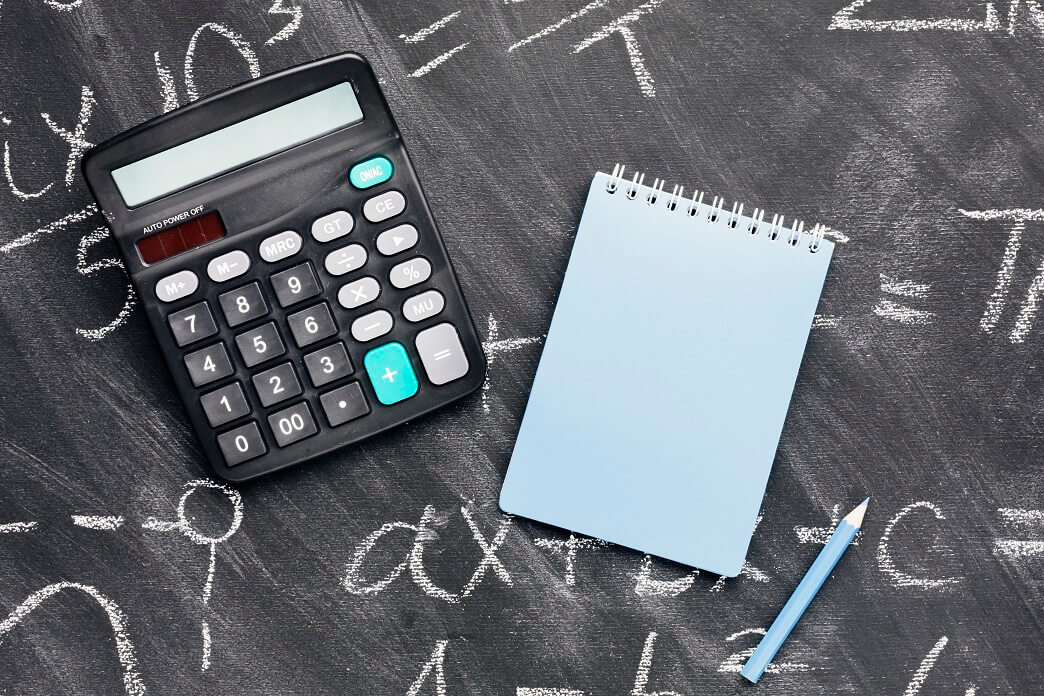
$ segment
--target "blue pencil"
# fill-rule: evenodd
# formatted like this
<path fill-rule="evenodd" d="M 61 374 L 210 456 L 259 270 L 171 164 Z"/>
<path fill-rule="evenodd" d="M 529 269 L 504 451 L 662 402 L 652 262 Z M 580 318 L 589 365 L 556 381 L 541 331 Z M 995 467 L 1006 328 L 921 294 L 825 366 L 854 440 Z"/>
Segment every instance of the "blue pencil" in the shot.
<path fill-rule="evenodd" d="M 870 498 L 868 497 L 839 523 L 834 532 L 753 653 L 742 668 L 741 675 L 752 683 L 756 683 L 793 629 L 860 529 Z"/>

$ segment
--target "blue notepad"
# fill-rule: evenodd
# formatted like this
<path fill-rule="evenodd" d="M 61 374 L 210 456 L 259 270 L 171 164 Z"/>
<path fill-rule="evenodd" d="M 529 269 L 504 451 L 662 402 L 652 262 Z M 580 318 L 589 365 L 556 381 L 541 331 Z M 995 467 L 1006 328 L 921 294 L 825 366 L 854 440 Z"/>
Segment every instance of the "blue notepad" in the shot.
<path fill-rule="evenodd" d="M 819 227 L 809 231 L 757 210 L 747 212 L 720 199 L 682 196 L 677 186 L 669 190 L 600 172 L 594 176 L 500 498 L 502 510 L 726 576 L 739 575 L 749 545 L 834 246 Z"/>

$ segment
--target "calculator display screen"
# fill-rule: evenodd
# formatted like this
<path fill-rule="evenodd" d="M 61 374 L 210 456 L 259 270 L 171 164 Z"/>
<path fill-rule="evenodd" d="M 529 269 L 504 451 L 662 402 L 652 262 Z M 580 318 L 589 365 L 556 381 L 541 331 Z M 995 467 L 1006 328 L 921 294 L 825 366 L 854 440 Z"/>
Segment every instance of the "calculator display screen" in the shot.
<path fill-rule="evenodd" d="M 218 213 L 213 212 L 168 228 L 160 232 L 139 239 L 136 243 L 140 255 L 144 264 L 152 264 L 197 247 L 226 235 L 226 230 Z"/>
<path fill-rule="evenodd" d="M 144 204 L 363 120 L 361 107 L 351 84 L 344 82 L 314 93 L 113 170 L 112 177 L 127 206 L 132 207 Z"/>

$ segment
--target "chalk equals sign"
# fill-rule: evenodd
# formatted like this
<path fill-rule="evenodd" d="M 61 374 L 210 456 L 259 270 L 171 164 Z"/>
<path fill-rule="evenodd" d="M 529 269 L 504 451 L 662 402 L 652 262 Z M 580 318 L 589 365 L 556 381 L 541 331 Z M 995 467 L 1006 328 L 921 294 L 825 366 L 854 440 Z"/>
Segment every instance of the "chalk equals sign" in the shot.
<path fill-rule="evenodd" d="M 994 542 L 994 554 L 1014 558 L 1024 558 L 1044 555 L 1044 540 L 1004 539 L 999 539 Z M 1044 510 L 1034 510 L 1011 508 L 998 508 L 998 514 L 1009 524 L 1017 527 L 1038 526 L 1044 528 Z"/>
<path fill-rule="evenodd" d="M 873 312 L 880 317 L 908 325 L 925 325 L 931 323 L 935 316 L 933 312 L 917 309 L 901 303 L 888 297 L 882 297 L 873 308 Z M 921 299 L 925 298 L 930 288 L 928 284 L 918 283 L 911 280 L 898 280 L 884 274 L 880 274 L 880 289 L 882 293 L 895 297 Z"/>

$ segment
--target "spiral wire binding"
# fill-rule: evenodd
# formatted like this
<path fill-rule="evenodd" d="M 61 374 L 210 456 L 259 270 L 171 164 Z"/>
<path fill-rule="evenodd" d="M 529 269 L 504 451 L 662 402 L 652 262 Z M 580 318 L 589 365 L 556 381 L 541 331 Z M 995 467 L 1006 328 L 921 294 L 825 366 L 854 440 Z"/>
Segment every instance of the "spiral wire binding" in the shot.
<path fill-rule="evenodd" d="M 786 242 L 789 246 L 796 247 L 805 231 L 805 223 L 794 218 L 788 230 L 785 225 L 785 217 L 774 213 L 766 236 L 771 241 L 777 240 L 786 228 Z M 707 212 L 707 218 L 711 223 L 715 223 L 724 216 L 728 216 L 725 222 L 728 228 L 735 229 L 743 215 L 744 205 L 734 201 L 730 212 L 725 212 L 725 201 L 723 197 L 715 196 Z M 624 180 L 625 165 L 616 164 L 606 186 L 607 193 L 615 194 Z M 807 247 L 812 254 L 820 249 L 827 227 L 817 223 L 808 233 L 812 238 Z M 645 200 L 647 205 L 654 206 L 663 194 L 667 180 L 656 178 Z M 767 214 L 764 209 L 754 208 L 747 230 L 750 235 L 754 236 L 758 234 Z M 625 191 L 625 196 L 630 200 L 635 200 L 644 181 L 644 173 L 635 172 Z M 688 215 L 693 218 L 699 214 L 703 206 L 705 192 L 694 190 L 687 208 Z M 666 202 L 667 209 L 672 212 L 676 211 L 683 198 L 684 187 L 675 185 Z"/>

